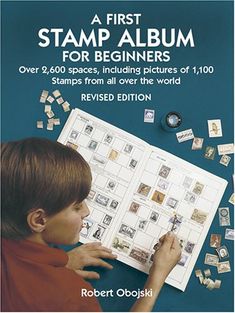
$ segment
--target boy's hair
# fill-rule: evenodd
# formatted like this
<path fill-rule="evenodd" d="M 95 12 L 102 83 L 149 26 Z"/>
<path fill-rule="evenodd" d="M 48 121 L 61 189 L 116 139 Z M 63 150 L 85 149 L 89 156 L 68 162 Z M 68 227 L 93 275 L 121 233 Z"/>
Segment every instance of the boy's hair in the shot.
<path fill-rule="evenodd" d="M 91 174 L 90 167 L 80 154 L 74 150 L 59 143 L 42 138 L 28 138 L 23 140 L 13 142 L 3 143 L 1 151 L 2 201 L 2 236 L 5 238 L 15 239 L 15 240 L 24 238 L 31 234 L 27 221 L 27 216 L 30 211 L 39 208 L 43 208 L 48 216 L 55 214 L 75 202 L 80 203 L 86 198 L 90 190 L 91 184 Z"/>

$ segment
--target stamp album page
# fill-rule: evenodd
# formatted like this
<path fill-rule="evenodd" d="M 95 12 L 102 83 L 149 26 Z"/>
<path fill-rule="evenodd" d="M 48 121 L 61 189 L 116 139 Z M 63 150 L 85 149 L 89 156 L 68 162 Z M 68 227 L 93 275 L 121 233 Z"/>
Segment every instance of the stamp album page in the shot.
<path fill-rule="evenodd" d="M 91 213 L 85 221 L 81 233 L 81 243 L 98 240 L 115 251 L 119 260 L 148 274 L 158 239 L 170 230 L 176 232 L 182 247 L 182 254 L 181 259 L 169 275 L 166 282 L 184 292 L 191 274 L 227 184 L 225 180 L 163 150 L 152 146 L 138 138 L 81 110 L 75 109 L 71 113 L 59 137 L 58 141 L 78 151 L 90 165 L 92 172 L 92 187 L 87 202 Z"/>

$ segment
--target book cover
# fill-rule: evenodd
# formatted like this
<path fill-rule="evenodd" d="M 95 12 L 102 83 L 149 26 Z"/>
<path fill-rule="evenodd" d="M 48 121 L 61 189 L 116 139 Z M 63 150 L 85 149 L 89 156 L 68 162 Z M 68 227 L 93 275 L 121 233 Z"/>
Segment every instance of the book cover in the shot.
<path fill-rule="evenodd" d="M 234 1 L 1 1 L 2 30 L 1 35 L 1 71 L 2 75 L 1 92 L 1 136 L 3 142 L 29 137 L 44 137 L 57 141 L 72 110 L 81 110 L 126 132 L 126 142 L 129 146 L 117 147 L 108 152 L 109 160 L 113 167 L 119 151 L 123 151 L 120 162 L 128 162 L 126 168 L 133 174 L 139 165 L 137 154 L 127 160 L 128 153 L 132 155 L 131 142 L 134 137 L 139 148 L 146 152 L 151 147 L 156 147 L 228 182 L 224 195 L 214 208 L 208 231 L 184 293 L 168 284 L 164 285 L 153 311 L 233 311 L 233 241 L 228 239 L 228 230 L 234 228 L 233 220 L 234 212 L 232 202 L 233 186 L 234 81 Z M 138 208 L 138 200 L 150 197 L 149 201 L 157 207 L 168 202 L 169 212 L 177 211 L 178 194 L 169 198 L 163 190 L 167 187 L 167 170 L 162 172 L 143 160 L 142 169 L 146 165 L 149 169 L 142 178 L 127 184 L 132 186 L 136 197 L 125 204 L 127 209 L 131 207 L 132 224 L 136 220 L 135 228 L 123 223 L 114 225 L 116 229 L 131 236 L 137 226 L 147 243 L 146 231 L 150 232 L 149 225 L 157 226 L 154 221 L 158 216 L 150 211 L 148 215 Z M 121 262 L 115 261 L 111 272 L 101 272 L 101 280 L 91 282 L 97 290 L 114 290 L 114 297 L 98 297 L 104 311 L 128 311 L 137 298 L 132 294 L 117 295 L 117 290 L 135 291 L 142 288 L 146 280 L 147 274 Z M 214 247 L 210 245 L 211 235 L 220 235 L 229 252 L 230 272 L 220 274 L 217 267 L 204 263 L 206 255 L 218 255 Z M 195 275 L 195 270 L 201 270 L 203 274 L 208 268 L 211 272 L 210 280 L 221 280 L 221 287 L 210 291 Z M 201 197 L 192 190 L 200 191 L 195 172 L 195 183 L 182 198 L 186 204 L 193 200 L 192 196 Z M 220 226 L 221 208 L 228 208 L 230 215 L 230 226 Z M 150 261 L 151 255 L 146 256 L 136 249 L 131 255 L 136 264 L 140 264 L 137 259 Z M 110 177 L 102 188 L 110 193 L 120 189 Z M 97 137 L 87 142 L 90 151 L 96 151 L 101 140 Z M 100 191 L 100 196 L 93 194 L 99 206 L 106 203 L 105 194 Z M 90 234 L 98 237 L 105 233 L 103 228 L 97 229 L 90 228 Z M 195 206 L 189 218 L 200 220 L 204 216 L 194 212 Z M 111 213 L 102 222 L 111 227 Z M 98 152 L 93 164 L 104 161 Z M 118 200 L 114 197 L 110 213 L 115 210 Z M 92 137 L 92 125 L 86 129 L 87 137 Z M 112 141 L 112 131 L 106 139 L 105 147 Z M 69 144 L 74 148 L 79 144 L 73 137 Z M 194 244 L 193 240 L 186 240 L 185 246 L 190 252 L 188 241 Z M 178 119 L 172 128 L 173 119 L 175 112 Z M 155 175 L 159 179 L 155 182 L 150 179 Z M 122 233 L 120 238 L 128 243 Z M 147 195 L 149 186 L 152 191 Z"/>

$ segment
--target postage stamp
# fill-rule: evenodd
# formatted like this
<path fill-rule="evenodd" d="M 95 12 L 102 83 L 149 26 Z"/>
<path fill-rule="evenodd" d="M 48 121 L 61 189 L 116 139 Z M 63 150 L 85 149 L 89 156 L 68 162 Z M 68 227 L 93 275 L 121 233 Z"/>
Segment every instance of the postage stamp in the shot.
<path fill-rule="evenodd" d="M 200 195 L 202 193 L 204 186 L 202 183 L 198 182 L 196 182 L 195 187 L 194 185 L 193 191 L 195 194 Z"/>
<path fill-rule="evenodd" d="M 112 142 L 113 138 L 114 137 L 110 134 L 106 134 L 106 135 L 104 139 L 104 143 L 109 144 Z"/>
<path fill-rule="evenodd" d="M 113 248 L 119 251 L 124 253 L 128 253 L 128 252 L 130 248 L 131 244 L 125 240 L 122 239 L 118 237 L 116 237 L 113 239 L 112 246 Z"/>
<path fill-rule="evenodd" d="M 165 197 L 165 194 L 162 193 L 156 190 L 155 190 L 153 195 L 151 199 L 156 202 L 160 204 L 162 204 Z"/>
<path fill-rule="evenodd" d="M 217 248 L 219 248 L 221 244 L 221 235 L 219 234 L 211 234 L 210 241 L 210 247 Z"/>
<path fill-rule="evenodd" d="M 133 201 L 130 206 L 129 209 L 129 211 L 136 214 L 137 213 L 140 206 L 141 205 Z"/>
<path fill-rule="evenodd" d="M 215 147 L 207 146 L 205 151 L 204 156 L 205 158 L 210 160 L 214 160 L 216 151 Z"/>
<path fill-rule="evenodd" d="M 189 140 L 194 138 L 193 130 L 192 129 L 189 129 L 176 133 L 176 136 L 179 143 Z"/>
<path fill-rule="evenodd" d="M 149 193 L 151 189 L 151 187 L 145 184 L 141 183 L 138 188 L 137 193 L 138 193 L 144 196 L 148 196 Z"/>
<path fill-rule="evenodd" d="M 112 149 L 109 154 L 108 158 L 113 161 L 116 160 L 119 154 L 116 150 Z"/>
<path fill-rule="evenodd" d="M 108 226 L 108 224 L 109 226 L 111 222 L 113 217 L 110 215 L 106 214 L 102 222 L 104 224 Z"/>
<path fill-rule="evenodd" d="M 93 130 L 93 126 L 89 124 L 87 125 L 86 126 L 84 132 L 88 135 L 90 135 L 91 134 Z"/>
<path fill-rule="evenodd" d="M 155 111 L 156 110 L 149 109 L 145 109 L 144 112 L 144 122 L 147 123 L 154 123 Z"/>
<path fill-rule="evenodd" d="M 159 176 L 164 177 L 162 178 L 167 178 L 171 170 L 172 169 L 164 165 L 163 164 L 159 172 Z"/>
<path fill-rule="evenodd" d="M 234 144 L 232 143 L 227 144 L 217 145 L 218 153 L 220 155 L 229 154 L 233 154 L 234 152 Z"/>
<path fill-rule="evenodd" d="M 129 237 L 132 238 L 134 237 L 136 230 L 133 228 L 124 224 L 121 224 L 121 226 L 119 230 L 119 234 L 120 233 Z"/>
<path fill-rule="evenodd" d="M 213 255 L 213 254 L 206 253 L 204 263 L 205 264 L 213 266 L 217 266 L 217 265 L 219 261 L 219 259 L 217 255 Z"/>
<path fill-rule="evenodd" d="M 230 240 L 234 240 L 234 229 L 226 229 L 225 232 L 225 239 Z"/>
<path fill-rule="evenodd" d="M 101 240 L 104 233 L 106 229 L 106 228 L 100 225 L 98 225 L 92 236 L 97 239 L 100 240 Z"/>
<path fill-rule="evenodd" d="M 195 221 L 200 224 L 204 224 L 205 220 L 206 222 L 207 215 L 206 213 L 200 210 L 196 209 L 195 208 L 191 217 L 191 219 Z"/>
<path fill-rule="evenodd" d="M 221 121 L 220 119 L 216 119 L 214 120 L 210 120 L 206 121 L 208 122 L 208 127 L 209 137 L 222 137 L 222 128 Z"/>
<path fill-rule="evenodd" d="M 91 230 L 93 225 L 93 221 L 92 221 L 88 219 L 84 219 L 82 227 L 80 234 L 85 237 L 87 237 L 89 234 Z"/>
<path fill-rule="evenodd" d="M 131 251 L 129 256 L 134 259 L 141 263 L 141 264 L 145 264 L 149 256 L 149 253 L 143 250 L 136 247 L 133 247 Z"/>
<path fill-rule="evenodd" d="M 220 160 L 220 164 L 225 165 L 223 166 L 228 166 L 229 163 L 231 159 L 231 157 L 227 155 L 222 155 L 221 159 Z"/>
<path fill-rule="evenodd" d="M 204 138 L 194 137 L 192 145 L 192 148 L 190 149 L 194 150 L 198 150 L 202 149 Z"/>
<path fill-rule="evenodd" d="M 105 207 L 106 207 L 109 201 L 109 198 L 100 194 L 98 194 L 95 199 L 95 203 L 96 202 L 101 205 Z"/>
<path fill-rule="evenodd" d="M 98 142 L 93 140 L 92 139 L 89 143 L 88 148 L 92 150 L 95 150 L 98 144 Z"/>
<path fill-rule="evenodd" d="M 217 252 L 220 259 L 228 258 L 229 256 L 228 250 L 226 246 L 224 245 L 222 246 L 217 248 L 216 251 Z"/>
<path fill-rule="evenodd" d="M 228 261 L 224 261 L 226 262 L 219 262 L 217 266 L 217 270 L 219 274 L 222 273 L 229 272 L 231 271 L 230 262 Z"/>
<path fill-rule="evenodd" d="M 230 226 L 230 217 L 229 208 L 227 207 L 222 207 L 218 209 L 219 215 L 219 222 L 220 226 Z"/>

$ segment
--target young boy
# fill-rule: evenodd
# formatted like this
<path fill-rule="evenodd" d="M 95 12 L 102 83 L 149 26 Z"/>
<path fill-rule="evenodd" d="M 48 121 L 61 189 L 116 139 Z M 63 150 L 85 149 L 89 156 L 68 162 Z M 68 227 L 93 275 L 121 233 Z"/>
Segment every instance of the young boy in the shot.
<path fill-rule="evenodd" d="M 100 311 L 101 307 L 95 297 L 87 299 L 81 296 L 81 289 L 93 290 L 91 286 L 83 278 L 99 278 L 98 273 L 82 270 L 86 266 L 101 266 L 111 269 L 111 265 L 104 261 L 103 258 L 112 259 L 116 258 L 112 251 L 97 243 L 85 244 L 68 252 L 50 247 L 49 244 L 57 244 L 70 245 L 78 242 L 84 218 L 89 215 L 89 210 L 85 202 L 91 186 L 91 174 L 89 166 L 79 153 L 59 143 L 37 138 L 31 138 L 23 140 L 2 144 L 1 158 L 2 164 L 2 293 L 2 311 Z M 131 311 L 151 311 L 166 278 L 179 259 L 181 252 L 179 243 L 176 237 L 170 233 L 161 238 L 161 247 L 154 255 L 152 267 L 144 288 L 152 290 L 152 297 L 138 298 Z"/>

